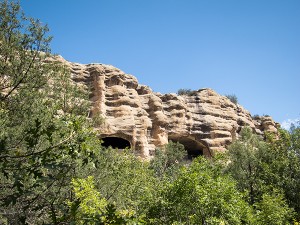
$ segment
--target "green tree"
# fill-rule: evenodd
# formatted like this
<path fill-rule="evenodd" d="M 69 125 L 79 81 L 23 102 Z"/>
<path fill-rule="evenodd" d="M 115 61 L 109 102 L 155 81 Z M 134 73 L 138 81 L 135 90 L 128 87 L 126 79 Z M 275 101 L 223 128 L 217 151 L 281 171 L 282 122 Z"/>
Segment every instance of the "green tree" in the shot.
<path fill-rule="evenodd" d="M 170 141 L 170 142 L 161 149 L 159 148 L 155 150 L 155 154 L 153 159 L 151 160 L 150 164 L 150 168 L 154 170 L 155 174 L 159 177 L 162 178 L 165 176 L 170 176 L 168 177 L 175 175 L 177 170 L 183 165 L 184 161 L 184 160 L 187 156 L 187 152 L 182 144 Z"/>
<path fill-rule="evenodd" d="M 234 177 L 237 182 L 240 191 L 248 193 L 248 202 L 255 208 L 257 212 L 256 216 L 259 224 L 289 224 L 293 215 L 293 208 L 297 211 L 297 204 L 299 200 L 298 195 L 299 180 L 297 177 L 299 165 L 298 156 L 291 147 L 291 138 L 289 133 L 279 129 L 279 134 L 266 134 L 266 141 L 264 141 L 252 132 L 251 128 L 246 127 L 242 129 L 240 139 L 236 141 L 229 146 L 227 172 Z M 276 213 L 274 215 L 274 209 L 276 209 Z M 277 194 L 282 192 L 283 194 Z"/>
<path fill-rule="evenodd" d="M 297 217 L 300 218 L 300 195 L 299 191 L 300 187 L 300 128 L 296 127 L 289 132 L 285 130 L 279 129 L 277 136 L 270 134 L 267 135 L 267 141 L 269 146 L 268 151 L 265 152 L 262 158 L 264 173 L 262 178 L 265 182 L 265 183 L 275 187 L 283 191 L 288 204 L 294 209 L 298 215 Z"/>
<path fill-rule="evenodd" d="M 242 129 L 240 134 L 240 138 L 229 146 L 229 152 L 228 150 L 229 157 L 229 161 L 228 170 L 233 177 L 237 180 L 240 191 L 247 191 L 249 194 L 249 203 L 254 204 L 256 200 L 262 193 L 262 185 L 261 181 L 258 177 L 261 172 L 261 167 L 259 159 L 260 153 L 266 151 L 267 147 L 266 143 L 260 139 L 257 135 L 253 134 L 251 128 L 247 127 Z"/>
<path fill-rule="evenodd" d="M 257 224 L 262 224 L 262 225 L 266 224 L 279 225 L 285 225 L 291 224 L 291 219 L 293 218 L 294 214 L 293 209 L 289 208 L 283 195 L 279 193 L 274 192 L 270 194 L 268 193 L 264 193 L 260 202 L 255 203 L 256 212 L 256 216 L 255 214 Z"/>
<path fill-rule="evenodd" d="M 191 166 L 182 168 L 176 179 L 167 183 L 161 191 L 159 198 L 154 199 L 147 214 L 148 222 L 152 224 L 237 224 L 250 223 L 252 219 L 251 207 L 244 201 L 241 193 L 237 191 L 234 181 L 228 176 L 223 175 L 222 170 L 222 166 L 207 159 L 200 157 L 192 162 Z"/>
<path fill-rule="evenodd" d="M 96 189 L 94 183 L 93 177 L 90 176 L 85 179 L 73 179 L 72 181 L 73 191 L 75 195 L 75 199 L 71 202 L 67 202 L 70 207 L 71 215 L 70 222 L 77 224 L 121 224 L 144 224 L 141 219 L 136 218 L 135 214 L 137 214 L 132 210 L 117 210 L 114 204 L 109 204 L 101 195 Z"/>
<path fill-rule="evenodd" d="M 92 159 L 94 149 L 92 145 L 97 145 L 96 136 L 91 129 L 85 116 L 87 114 L 86 101 L 80 100 L 82 96 L 74 93 L 82 93 L 80 89 L 72 84 L 70 80 L 70 74 L 65 67 L 50 59 L 49 43 L 51 38 L 47 36 L 48 27 L 44 26 L 37 20 L 26 18 L 20 10 L 19 3 L 11 2 L 5 0 L 0 2 L 0 41 L 1 45 L 0 52 L 0 187 L 1 215 L 5 223 L 13 224 L 26 223 L 32 224 L 47 223 L 51 221 L 55 224 L 67 208 L 64 200 L 70 196 L 70 179 L 75 176 L 78 168 Z"/>
<path fill-rule="evenodd" d="M 156 188 L 157 188 L 158 182 L 149 168 L 149 162 L 144 162 L 137 158 L 131 150 L 127 150 L 120 153 L 116 149 L 108 148 L 104 148 L 97 154 L 94 166 L 87 170 L 84 174 L 93 175 L 96 189 L 109 203 L 114 203 L 118 210 L 132 210 L 138 212 L 141 202 L 143 202 L 144 198 L 152 198 Z"/>

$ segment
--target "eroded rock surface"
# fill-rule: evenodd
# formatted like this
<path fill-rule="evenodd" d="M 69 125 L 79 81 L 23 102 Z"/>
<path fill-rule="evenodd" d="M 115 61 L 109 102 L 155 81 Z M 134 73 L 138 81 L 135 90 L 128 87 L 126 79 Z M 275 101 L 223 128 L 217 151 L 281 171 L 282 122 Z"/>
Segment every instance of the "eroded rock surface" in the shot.
<path fill-rule="evenodd" d="M 165 145 L 170 140 L 182 143 L 186 148 L 191 156 L 202 154 L 210 156 L 216 151 L 222 151 L 235 139 L 239 137 L 239 132 L 243 126 L 249 126 L 258 134 L 262 135 L 264 131 L 277 132 L 276 125 L 272 118 L 267 116 L 263 117 L 252 118 L 249 112 L 242 107 L 231 102 L 227 97 L 220 95 L 213 90 L 207 88 L 198 90 L 191 96 L 186 95 L 180 96 L 176 94 L 166 94 L 154 93 L 149 87 L 139 84 L 136 78 L 110 65 L 98 64 L 89 64 L 85 65 L 68 62 L 61 58 L 56 58 L 66 64 L 71 68 L 72 78 L 76 83 L 87 86 L 91 93 L 90 100 L 92 103 L 91 116 L 97 116 L 101 115 L 104 119 L 104 123 L 95 129 L 99 131 L 99 137 L 116 137 L 124 139 L 130 142 L 131 147 L 136 150 L 137 154 L 144 158 L 150 158 L 156 148 Z"/>

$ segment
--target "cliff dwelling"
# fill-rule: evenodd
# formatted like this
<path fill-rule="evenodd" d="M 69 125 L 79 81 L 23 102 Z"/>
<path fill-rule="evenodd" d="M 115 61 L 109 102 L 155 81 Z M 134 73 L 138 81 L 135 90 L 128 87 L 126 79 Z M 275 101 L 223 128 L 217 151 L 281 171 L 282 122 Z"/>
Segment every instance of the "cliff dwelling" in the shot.
<path fill-rule="evenodd" d="M 250 113 L 240 105 L 232 102 L 225 96 L 219 94 L 213 90 L 208 88 L 201 89 L 194 91 L 192 95 L 163 94 L 154 92 L 147 86 L 139 84 L 136 78 L 110 65 L 98 64 L 81 64 L 69 62 L 58 56 L 54 59 L 60 61 L 70 67 L 73 81 L 83 87 L 90 92 L 91 115 L 100 115 L 103 119 L 103 123 L 96 126 L 95 130 L 104 141 L 103 145 L 121 149 L 128 147 L 134 149 L 137 154 L 143 158 L 150 158 L 156 148 L 164 146 L 170 140 L 183 144 L 191 158 L 195 157 L 199 155 L 212 156 L 215 151 L 224 151 L 226 148 L 234 139 L 239 137 L 239 132 L 243 126 L 248 126 L 252 128 L 253 132 L 263 136 L 264 131 L 277 132 L 276 124 L 270 116 L 265 116 L 253 118 Z"/>
<path fill-rule="evenodd" d="M 173 135 L 169 136 L 169 141 L 182 144 L 187 152 L 188 158 L 191 159 L 203 155 L 207 156 L 211 156 L 209 151 L 208 150 L 205 146 L 205 145 L 189 137 L 184 137 L 172 136 Z"/>
<path fill-rule="evenodd" d="M 122 150 L 128 148 L 130 149 L 131 147 L 130 142 L 125 139 L 118 137 L 104 137 L 103 139 L 102 137 L 102 142 L 103 140 L 102 146 L 106 147 L 110 147 Z"/>

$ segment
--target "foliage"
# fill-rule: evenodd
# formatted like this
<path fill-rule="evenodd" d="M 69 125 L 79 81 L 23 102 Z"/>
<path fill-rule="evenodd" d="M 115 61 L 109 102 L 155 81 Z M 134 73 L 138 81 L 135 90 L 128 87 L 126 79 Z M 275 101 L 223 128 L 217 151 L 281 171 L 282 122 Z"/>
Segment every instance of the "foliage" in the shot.
<path fill-rule="evenodd" d="M 290 222 L 292 218 L 294 213 L 292 209 L 288 207 L 286 203 L 283 195 L 279 193 L 274 192 L 270 194 L 265 192 L 262 196 L 262 200 L 261 201 L 256 203 L 255 205 L 256 211 L 257 209 L 256 215 L 256 219 L 258 224 L 268 224 L 277 225 L 290 224 Z"/>
<path fill-rule="evenodd" d="M 197 91 L 189 89 L 179 89 L 177 92 L 178 95 L 184 95 L 191 96 L 196 95 Z"/>
<path fill-rule="evenodd" d="M 298 176 L 299 172 L 299 154 L 294 152 L 297 148 L 291 144 L 291 137 L 289 133 L 280 129 L 277 137 L 272 134 L 267 134 L 267 143 L 252 133 L 251 129 L 246 127 L 242 129 L 240 139 L 234 142 L 229 148 L 228 156 L 229 164 L 227 168 L 228 172 L 234 177 L 237 182 L 240 191 L 246 191 L 248 194 L 248 202 L 258 210 L 257 216 L 258 220 L 268 224 L 285 224 L 290 222 L 293 215 L 294 208 L 299 217 L 299 200 L 298 189 L 300 184 L 300 180 Z M 275 207 L 276 209 L 276 215 L 271 214 Z M 275 222 L 270 222 L 273 217 Z M 278 191 L 284 194 L 278 194 Z"/>
<path fill-rule="evenodd" d="M 169 142 L 169 143 L 161 149 L 157 149 L 156 148 L 154 157 L 151 161 L 150 164 L 150 168 L 152 168 L 157 176 L 159 177 L 163 177 L 165 175 L 174 175 L 180 166 L 182 166 L 187 155 L 187 151 L 185 150 L 183 145 L 177 142 L 177 143 L 170 141 Z"/>
<path fill-rule="evenodd" d="M 91 175 L 85 179 L 72 179 L 73 190 L 75 195 L 75 200 L 72 202 L 67 203 L 69 204 L 71 211 L 71 222 L 75 224 L 138 224 L 142 224 L 142 220 L 138 221 L 134 216 L 135 212 L 133 211 L 123 210 L 121 211 L 116 209 L 116 207 L 112 204 L 108 204 L 105 198 L 102 198 L 100 193 L 95 189 L 93 177 Z"/>
<path fill-rule="evenodd" d="M 236 105 L 238 104 L 238 99 L 236 95 L 235 94 L 231 94 L 229 95 L 225 95 L 230 101 Z"/>
<path fill-rule="evenodd" d="M 269 145 L 269 151 L 265 152 L 263 160 L 266 162 L 264 166 L 265 173 L 263 178 L 266 182 L 275 187 L 282 190 L 289 205 L 294 208 L 298 215 L 298 218 L 300 218 L 300 194 L 298 190 L 300 189 L 300 127 L 292 129 L 290 133 L 285 130 L 279 129 L 278 137 L 271 134 L 267 134 L 267 141 Z"/>
<path fill-rule="evenodd" d="M 90 176 L 86 178 L 88 179 L 79 179 L 81 178 L 76 179 L 72 178 L 72 185 L 74 189 L 75 197 L 76 200 L 80 202 L 79 204 L 80 210 L 82 214 L 95 214 L 98 212 L 103 212 L 107 204 L 106 200 L 101 198 L 101 197 L 100 193 L 95 190 L 94 182 L 92 176 Z M 69 203 L 70 206 L 73 203 Z M 74 204 L 78 204 L 77 202 Z"/>
<path fill-rule="evenodd" d="M 151 205 L 147 215 L 150 224 L 239 224 L 251 220 L 251 209 L 243 199 L 242 194 L 238 192 L 235 186 L 235 182 L 229 177 L 222 174 L 220 165 L 216 164 L 209 160 L 199 157 L 193 161 L 190 167 L 183 167 L 179 173 L 177 178 L 165 185 L 161 192 L 160 197 Z"/>
<path fill-rule="evenodd" d="M 108 202 L 115 204 L 118 209 L 123 210 L 129 210 L 138 211 L 141 203 L 146 198 L 152 198 L 155 194 L 155 189 L 160 185 L 157 180 L 153 175 L 153 172 L 149 168 L 149 164 L 138 159 L 131 150 L 126 150 L 122 152 L 116 151 L 116 149 L 108 148 L 104 148 L 96 154 L 96 159 L 91 167 L 82 172 L 82 176 L 91 175 L 94 177 L 95 187 Z"/>
<path fill-rule="evenodd" d="M 241 131 L 239 140 L 232 143 L 229 147 L 229 161 L 228 170 L 231 175 L 238 181 L 238 186 L 241 191 L 247 191 L 249 194 L 249 202 L 253 205 L 257 198 L 259 198 L 262 193 L 262 186 L 261 181 L 257 179 L 258 175 L 261 171 L 261 168 L 259 162 L 260 153 L 265 151 L 267 147 L 265 143 L 257 136 L 253 134 L 251 128 L 246 127 Z"/>
<path fill-rule="evenodd" d="M 50 66 L 42 62 L 48 55 L 50 51 L 49 47 L 50 37 L 46 36 L 48 29 L 46 26 L 42 26 L 38 20 L 29 19 L 23 16 L 20 12 L 20 5 L 13 2 L 3 1 L 1 2 L 0 19 L 0 41 L 1 45 L 0 56 L 0 70 L 1 78 L 0 87 L 1 93 L 0 98 L 2 102 L 2 106 L 10 105 L 17 102 L 16 97 L 23 95 L 27 97 L 28 93 L 27 92 L 28 89 L 35 91 L 46 84 L 47 80 L 47 74 L 52 71 Z M 22 18 L 21 22 L 18 18 Z M 14 101 L 10 98 L 14 97 Z"/>
<path fill-rule="evenodd" d="M 21 14 L 19 5 L 13 2 L 1 1 L 0 6 L 0 40 L 1 44 L 0 61 L 0 161 L 0 187 L 1 211 L 2 215 L 8 223 L 13 224 L 20 222 L 33 224 L 57 219 L 63 211 L 64 206 L 63 202 L 68 196 L 70 178 L 76 174 L 76 169 L 90 160 L 93 153 L 92 149 L 88 147 L 95 136 L 91 129 L 85 116 L 87 109 L 84 101 L 76 101 L 76 99 L 83 98 L 81 90 L 70 82 L 70 74 L 63 66 L 48 60 L 50 38 L 46 36 L 47 28 L 43 26 L 36 20 L 28 19 Z"/>
<path fill-rule="evenodd" d="M 260 116 L 257 114 L 253 115 L 252 118 L 256 120 L 260 119 Z"/>

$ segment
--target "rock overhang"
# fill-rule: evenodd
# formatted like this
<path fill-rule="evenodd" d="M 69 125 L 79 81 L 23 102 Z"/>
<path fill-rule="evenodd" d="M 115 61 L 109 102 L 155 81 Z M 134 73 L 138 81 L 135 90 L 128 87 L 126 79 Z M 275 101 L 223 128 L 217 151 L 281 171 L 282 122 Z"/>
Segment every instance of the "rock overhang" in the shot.
<path fill-rule="evenodd" d="M 95 128 L 101 137 L 117 137 L 126 139 L 140 156 L 144 158 L 150 158 L 156 148 L 164 146 L 170 140 L 177 140 L 185 145 L 188 150 L 192 145 L 200 147 L 204 155 L 211 156 L 214 151 L 224 151 L 228 145 L 234 140 L 239 137 L 239 133 L 242 127 L 247 126 L 251 127 L 257 134 L 261 135 L 266 131 L 277 133 L 276 123 L 269 116 L 253 118 L 250 113 L 240 105 L 232 103 L 227 97 L 221 95 L 209 88 L 202 88 L 189 95 L 178 95 L 174 93 L 166 94 L 162 94 L 153 92 L 150 87 L 139 84 L 137 79 L 132 75 L 127 74 L 117 68 L 110 65 L 100 64 L 81 64 L 68 62 L 61 57 L 55 59 L 70 67 L 72 80 L 85 86 L 90 92 L 91 111 L 90 115 L 100 115 L 104 118 L 104 122 Z M 190 145 L 187 140 L 191 140 Z"/>

